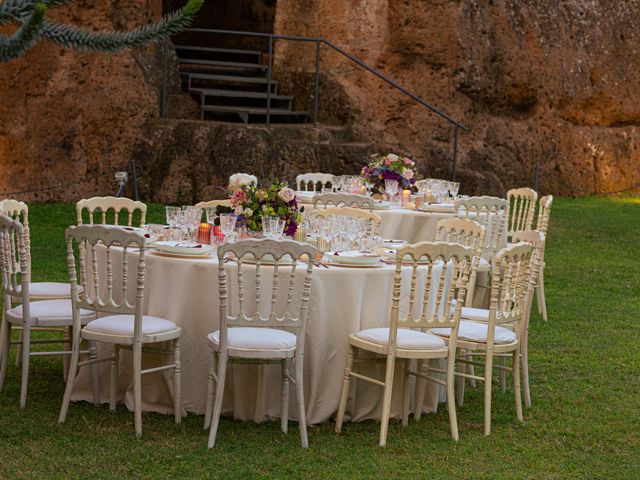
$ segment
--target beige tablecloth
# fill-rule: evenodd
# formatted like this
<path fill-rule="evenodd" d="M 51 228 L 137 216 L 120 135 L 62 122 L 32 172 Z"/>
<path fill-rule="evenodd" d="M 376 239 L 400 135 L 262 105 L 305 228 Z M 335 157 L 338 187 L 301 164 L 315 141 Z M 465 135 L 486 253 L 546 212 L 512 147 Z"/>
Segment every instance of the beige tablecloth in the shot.
<path fill-rule="evenodd" d="M 394 265 L 383 265 L 378 268 L 346 268 L 342 267 L 318 268 L 314 269 L 305 351 L 305 392 L 307 417 L 310 423 L 326 422 L 337 409 L 348 347 L 348 335 L 362 329 L 389 325 Z M 168 318 L 182 327 L 182 388 L 183 410 L 203 414 L 210 353 L 206 339 L 207 334 L 219 328 L 218 305 L 217 258 L 197 259 L 173 258 L 150 252 L 147 256 L 145 310 L 147 314 Z M 222 411 L 238 419 L 259 421 L 280 416 L 279 366 L 234 365 L 229 367 Z M 143 398 L 145 411 L 168 413 L 172 411 L 172 373 L 161 372 L 143 376 Z M 350 403 L 353 421 L 378 417 L 381 404 L 381 388 L 359 380 L 355 396 Z M 130 352 L 123 352 L 119 386 L 119 396 L 131 410 L 133 404 L 130 371 Z M 72 399 L 90 401 L 92 397 L 88 369 L 82 369 Z M 438 385 L 430 383 L 423 408 L 427 411 L 434 411 L 443 393 Z M 101 371 L 101 402 L 108 402 L 108 364 L 103 364 Z M 393 416 L 400 416 L 400 372 L 398 368 L 392 410 Z M 143 359 L 143 369 L 160 363 L 150 354 Z M 296 419 L 296 405 L 292 400 L 290 418 Z M 383 365 L 372 367 L 378 370 L 379 378 L 384 378 Z M 114 261 L 114 277 L 121 275 L 116 266 L 120 262 Z M 245 278 L 252 270 L 252 266 L 246 266 Z M 408 286 L 410 267 L 405 272 Z M 108 354 L 110 350 L 103 347 L 102 352 Z"/>

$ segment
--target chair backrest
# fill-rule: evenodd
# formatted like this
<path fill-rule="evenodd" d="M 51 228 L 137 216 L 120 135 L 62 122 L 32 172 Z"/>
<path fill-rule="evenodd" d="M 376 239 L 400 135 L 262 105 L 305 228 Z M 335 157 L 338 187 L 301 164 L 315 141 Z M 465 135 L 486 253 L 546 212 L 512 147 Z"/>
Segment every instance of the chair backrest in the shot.
<path fill-rule="evenodd" d="M 133 215 L 136 210 L 140 211 L 140 220 L 139 225 L 143 226 L 145 222 L 147 210 L 147 206 L 143 202 L 137 201 L 122 197 L 105 196 L 107 197 L 95 197 L 88 199 L 82 199 L 76 203 L 77 224 L 80 225 L 84 224 L 82 216 L 84 210 L 87 210 L 89 215 L 89 224 L 107 224 L 107 213 L 110 209 L 114 211 L 114 219 L 113 224 L 119 224 L 119 214 L 123 209 L 127 214 L 127 225 L 132 226 Z M 101 211 L 101 216 L 99 220 L 94 220 L 94 212 Z"/>
<path fill-rule="evenodd" d="M 115 314 L 127 314 L 135 316 L 134 338 L 137 342 L 141 337 L 145 276 L 145 237 L 135 232 L 101 225 L 80 225 L 67 228 L 65 235 L 67 246 L 67 262 L 71 286 L 71 297 L 74 313 L 74 323 L 79 322 L 78 313 L 80 308 Z M 136 287 L 136 294 L 133 303 L 128 302 L 127 293 L 130 278 Z M 114 248 L 122 259 L 118 262 L 113 261 Z M 114 285 L 114 268 L 116 269 L 118 282 Z M 133 264 L 135 272 L 129 273 L 129 264 Z M 99 261 L 98 256 L 104 255 L 104 261 Z M 76 259 L 75 251 L 79 252 Z M 130 255 L 135 255 L 133 260 Z"/>
<path fill-rule="evenodd" d="M 509 211 L 508 231 L 508 235 L 511 236 L 516 232 L 527 230 L 532 228 L 538 195 L 536 191 L 527 187 L 508 190 L 507 195 L 507 199 Z"/>
<path fill-rule="evenodd" d="M 529 285 L 527 291 L 527 303 L 525 313 L 525 325 L 528 325 L 534 292 L 541 266 L 544 258 L 545 238 L 546 237 L 544 233 L 536 230 L 528 230 L 526 231 L 518 232 L 513 236 L 512 241 L 514 243 L 525 242 L 532 245 L 534 249 L 533 255 L 531 261 Z"/>
<path fill-rule="evenodd" d="M 507 200 L 488 196 L 480 196 L 454 200 L 454 207 L 455 215 L 459 218 L 467 218 L 476 221 L 485 228 L 482 253 L 482 257 L 490 261 L 506 242 L 507 214 Z"/>
<path fill-rule="evenodd" d="M 4 214 L 0 213 L 0 260 L 2 272 L 2 286 L 4 298 L 3 306 L 5 312 L 11 308 L 11 297 L 22 296 L 23 314 L 23 318 L 29 319 L 29 289 L 30 275 L 27 262 L 26 245 L 23 225 L 18 221 Z"/>
<path fill-rule="evenodd" d="M 26 203 L 12 199 L 6 199 L 1 201 L 0 202 L 0 213 L 8 216 L 15 220 L 17 220 L 22 224 L 24 233 L 27 265 L 31 272 L 30 232 L 28 214 L 28 206 Z"/>
<path fill-rule="evenodd" d="M 487 341 L 490 345 L 493 341 L 494 330 L 496 325 L 507 323 L 513 323 L 517 337 L 520 338 L 521 329 L 527 306 L 527 295 L 531 282 L 531 269 L 534 251 L 534 247 L 529 243 L 519 242 L 499 251 L 494 260 L 494 266 L 491 277 L 491 290 L 489 310 L 489 331 Z"/>
<path fill-rule="evenodd" d="M 470 275 L 477 267 L 477 260 L 472 249 L 461 245 L 443 242 L 424 242 L 399 248 L 396 255 L 396 265 L 392 295 L 391 326 L 389 345 L 395 344 L 397 327 L 427 329 L 441 327 L 448 327 L 457 329 Z M 410 265 L 411 269 L 408 304 L 402 313 L 401 298 L 406 296 L 407 289 L 402 289 L 403 266 Z M 454 297 L 456 302 L 452 308 Z"/>
<path fill-rule="evenodd" d="M 370 220 L 371 226 L 372 224 L 371 233 L 375 235 L 379 234 L 381 219 L 378 215 L 370 211 L 366 210 L 348 207 L 331 207 L 323 209 L 316 209 L 311 214 L 312 217 L 317 217 L 326 218 L 333 215 L 360 218 L 364 218 Z"/>
<path fill-rule="evenodd" d="M 330 205 L 337 207 L 343 206 L 367 209 L 373 211 L 374 201 L 372 198 L 365 196 L 356 194 L 336 193 L 321 193 L 313 196 L 313 204 L 314 210 L 320 204 L 326 208 Z"/>
<path fill-rule="evenodd" d="M 197 203 L 196 203 L 195 207 L 203 210 L 207 208 L 214 208 L 220 206 L 231 207 L 231 200 L 229 199 L 225 199 L 223 200 L 217 200 L 205 201 Z"/>
<path fill-rule="evenodd" d="M 475 255 L 481 255 L 482 251 L 485 232 L 485 228 L 476 221 L 465 218 L 445 218 L 437 221 L 436 226 L 436 240 L 451 243 L 457 243 L 472 249 Z"/>
<path fill-rule="evenodd" d="M 306 173 L 297 175 L 296 180 L 296 186 L 299 191 L 322 191 L 322 188 L 328 186 L 333 188 L 334 180 L 334 175 L 323 173 Z"/>
<path fill-rule="evenodd" d="M 218 250 L 219 270 L 218 277 L 220 301 L 220 343 L 222 348 L 226 347 L 227 326 L 273 327 L 294 329 L 298 337 L 297 346 L 303 348 L 305 331 L 308 314 L 312 275 L 317 250 L 312 246 L 291 240 L 248 239 L 221 245 Z M 228 275 L 233 264 L 235 272 L 237 289 L 228 288 Z M 303 262 L 307 265 L 303 274 L 299 275 L 298 262 Z M 245 279 L 247 265 L 252 265 L 254 274 Z M 289 273 L 281 276 L 282 270 Z"/>
<path fill-rule="evenodd" d="M 553 201 L 553 196 L 551 195 L 540 197 L 538 215 L 536 225 L 536 230 L 540 231 L 546 234 L 548 229 L 549 224 L 550 212 Z"/>

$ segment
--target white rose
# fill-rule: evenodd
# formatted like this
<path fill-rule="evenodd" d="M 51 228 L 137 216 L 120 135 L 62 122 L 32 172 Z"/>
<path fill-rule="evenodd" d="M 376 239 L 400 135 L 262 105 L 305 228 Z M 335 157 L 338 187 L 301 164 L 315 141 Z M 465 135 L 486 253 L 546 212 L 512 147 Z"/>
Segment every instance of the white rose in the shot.
<path fill-rule="evenodd" d="M 387 157 L 389 160 L 393 162 L 398 160 L 399 159 L 398 155 L 391 153 L 393 154 L 388 154 Z"/>
<path fill-rule="evenodd" d="M 249 208 L 246 208 L 242 213 L 245 217 L 249 217 L 253 216 L 253 210 Z"/>

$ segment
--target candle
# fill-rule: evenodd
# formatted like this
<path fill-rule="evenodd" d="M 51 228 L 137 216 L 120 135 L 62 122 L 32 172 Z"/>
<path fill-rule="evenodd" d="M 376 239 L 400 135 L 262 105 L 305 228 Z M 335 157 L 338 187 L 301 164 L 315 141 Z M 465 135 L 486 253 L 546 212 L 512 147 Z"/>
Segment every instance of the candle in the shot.
<path fill-rule="evenodd" d="M 411 191 L 409 190 L 403 190 L 402 193 L 402 205 L 405 206 L 409 203 L 410 203 L 411 197 Z"/>
<path fill-rule="evenodd" d="M 212 227 L 209 223 L 204 223 L 200 224 L 200 225 L 196 239 L 197 242 L 203 244 L 210 244 L 210 242 Z"/>

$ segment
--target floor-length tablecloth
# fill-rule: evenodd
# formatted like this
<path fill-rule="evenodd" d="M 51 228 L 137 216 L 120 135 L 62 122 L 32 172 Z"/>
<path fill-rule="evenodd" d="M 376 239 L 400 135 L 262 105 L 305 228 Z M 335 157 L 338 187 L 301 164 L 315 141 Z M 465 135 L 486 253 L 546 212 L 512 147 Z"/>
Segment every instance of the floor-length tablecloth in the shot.
<path fill-rule="evenodd" d="M 383 265 L 378 268 L 319 267 L 314 270 L 305 351 L 305 392 L 307 417 L 310 424 L 328 420 L 337 409 L 347 354 L 349 334 L 367 328 L 387 326 L 389 321 L 394 265 Z M 218 303 L 217 258 L 197 259 L 173 258 L 149 252 L 146 259 L 145 313 L 169 319 L 182 327 L 182 389 L 183 411 L 203 413 L 210 354 L 206 338 L 207 334 L 217 329 L 219 324 Z M 233 365 L 228 370 L 223 409 L 223 413 L 232 413 L 238 419 L 259 421 L 280 416 L 279 366 Z M 162 372 L 143 376 L 143 410 L 165 413 L 172 412 L 172 373 Z M 350 407 L 353 421 L 379 417 L 381 392 L 379 387 L 360 381 Z M 131 410 L 133 404 L 130 372 L 131 352 L 122 352 L 122 365 L 119 380 L 119 396 Z M 72 399 L 90 401 L 92 397 L 88 369 L 82 369 Z M 424 405 L 424 411 L 434 411 L 443 393 L 438 385 L 430 383 Z M 100 378 L 102 403 L 108 401 L 108 364 L 103 364 Z M 392 411 L 394 417 L 400 414 L 400 370 L 397 370 Z M 159 364 L 157 356 L 150 354 L 143 359 L 143 368 Z M 290 418 L 296 419 L 295 402 L 291 402 Z M 114 279 L 119 277 L 118 262 L 114 261 Z M 377 365 L 378 375 L 383 378 L 383 365 Z M 102 353 L 109 354 L 110 349 L 101 346 Z M 410 277 L 410 267 L 403 274 Z M 130 292 L 133 301 L 133 288 Z"/>

